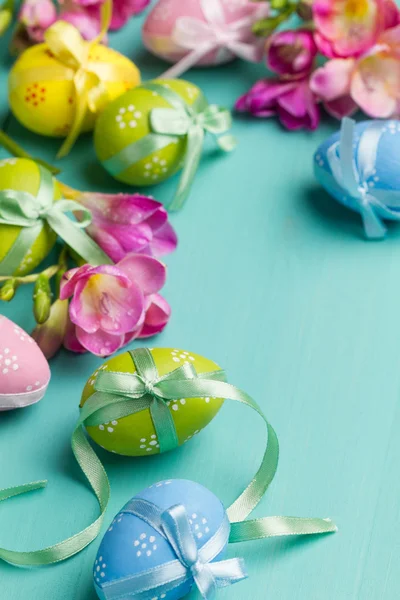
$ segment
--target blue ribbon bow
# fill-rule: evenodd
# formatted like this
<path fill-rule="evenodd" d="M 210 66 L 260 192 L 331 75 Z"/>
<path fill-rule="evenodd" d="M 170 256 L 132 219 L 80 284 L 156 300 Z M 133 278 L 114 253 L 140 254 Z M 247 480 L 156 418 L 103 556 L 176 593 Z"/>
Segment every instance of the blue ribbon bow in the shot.
<path fill-rule="evenodd" d="M 210 600 L 218 588 L 229 586 L 247 577 L 244 566 L 244 560 L 236 558 L 222 561 L 213 562 L 225 547 L 229 538 L 230 526 L 226 514 L 220 528 L 199 550 L 191 530 L 187 513 L 184 505 L 177 505 L 163 512 L 159 507 L 148 501 L 135 498 L 126 505 L 122 513 L 133 514 L 147 523 L 169 542 L 177 556 L 177 560 L 171 561 L 141 573 L 105 583 L 100 586 L 106 600 L 115 600 L 130 597 L 142 600 L 163 594 L 187 582 L 194 583 L 205 600 Z"/>
<path fill-rule="evenodd" d="M 400 212 L 389 208 L 388 204 L 395 199 L 399 202 L 400 194 L 391 190 L 371 190 L 368 184 L 368 180 L 375 172 L 377 155 L 379 144 L 383 131 L 383 126 L 381 122 L 373 122 L 366 129 L 362 135 L 359 143 L 356 162 L 354 157 L 355 123 L 352 119 L 344 118 L 342 122 L 340 141 L 332 145 L 327 152 L 327 158 L 334 178 L 339 185 L 348 193 L 362 217 L 366 236 L 371 239 L 381 239 L 385 237 L 387 230 L 381 219 L 400 220 Z"/>

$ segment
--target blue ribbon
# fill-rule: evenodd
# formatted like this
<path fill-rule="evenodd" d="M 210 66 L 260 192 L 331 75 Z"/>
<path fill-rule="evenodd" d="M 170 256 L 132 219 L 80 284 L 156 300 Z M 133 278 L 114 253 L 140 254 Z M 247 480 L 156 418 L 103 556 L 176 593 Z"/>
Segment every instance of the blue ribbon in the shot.
<path fill-rule="evenodd" d="M 121 512 L 134 515 L 146 522 L 170 543 L 178 559 L 153 568 L 145 572 L 100 584 L 105 600 L 116 600 L 131 597 L 137 600 L 146 600 L 166 593 L 184 583 L 195 584 L 205 600 L 210 600 L 218 588 L 229 586 L 247 577 L 243 560 L 236 558 L 212 563 L 229 542 L 230 524 L 226 516 L 216 533 L 199 550 L 191 530 L 187 513 L 184 505 L 177 505 L 165 511 L 147 500 L 139 499 L 132 499 Z"/>
<path fill-rule="evenodd" d="M 355 123 L 352 119 L 344 118 L 342 122 L 340 141 L 332 145 L 327 152 L 328 161 L 334 178 L 339 185 L 348 193 L 362 217 L 366 236 L 371 239 L 381 239 L 385 237 L 387 229 L 381 219 L 400 220 L 400 211 L 389 209 L 387 205 L 394 201 L 399 202 L 400 194 L 391 190 L 376 190 L 372 192 L 368 185 L 368 180 L 375 172 L 377 152 L 383 131 L 383 123 L 374 121 L 366 129 L 362 135 L 358 146 L 357 161 L 354 157 Z"/>

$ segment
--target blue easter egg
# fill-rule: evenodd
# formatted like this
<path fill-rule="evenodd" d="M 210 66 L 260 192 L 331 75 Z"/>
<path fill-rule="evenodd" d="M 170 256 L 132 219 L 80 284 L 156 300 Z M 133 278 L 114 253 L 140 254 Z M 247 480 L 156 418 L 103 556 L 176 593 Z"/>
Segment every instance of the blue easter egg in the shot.
<path fill-rule="evenodd" d="M 142 518 L 124 511 L 129 509 L 129 502 L 117 515 L 112 522 L 101 543 L 96 559 L 93 573 L 96 592 L 101 600 L 105 600 L 107 596 L 102 586 L 142 573 L 159 566 L 177 560 L 177 555 L 168 540 Z M 202 548 L 228 520 L 223 505 L 217 497 L 200 484 L 186 480 L 166 480 L 153 485 L 138 494 L 134 499 L 148 501 L 163 511 L 177 505 L 183 505 L 189 520 L 189 524 L 198 549 Z M 162 594 L 150 589 L 147 593 L 140 592 L 140 600 L 178 600 L 189 592 L 194 582 L 191 579 Z M 225 544 L 214 560 L 219 560 L 225 552 L 228 543 L 229 531 L 228 527 Z M 128 595 L 126 600 L 133 600 L 137 595 Z"/>
<path fill-rule="evenodd" d="M 376 154 L 373 167 L 366 170 L 367 176 L 361 182 L 367 193 L 376 198 L 382 206 L 374 206 L 377 215 L 384 219 L 392 219 L 397 220 L 400 216 L 400 120 L 371 121 L 358 122 L 354 127 L 353 146 L 353 157 L 357 171 L 363 174 L 365 160 L 360 159 L 360 144 L 366 145 L 371 150 L 371 145 L 376 147 Z M 329 194 L 345 206 L 357 212 L 361 212 L 359 199 L 356 198 L 340 185 L 332 170 L 332 156 L 340 159 L 340 152 L 339 143 L 341 134 L 339 131 L 321 144 L 314 156 L 314 170 L 316 178 Z M 365 135 L 371 133 L 371 125 L 375 130 L 374 135 L 366 140 Z M 390 210 L 382 210 L 382 207 Z"/>

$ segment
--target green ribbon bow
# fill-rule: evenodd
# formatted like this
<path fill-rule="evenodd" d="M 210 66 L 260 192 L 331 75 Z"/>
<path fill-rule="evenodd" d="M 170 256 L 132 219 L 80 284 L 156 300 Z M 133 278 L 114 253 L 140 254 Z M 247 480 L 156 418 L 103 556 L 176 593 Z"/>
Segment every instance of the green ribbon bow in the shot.
<path fill-rule="evenodd" d="M 160 453 L 176 448 L 179 444 L 174 422 L 171 412 L 167 404 L 168 400 L 177 399 L 187 395 L 177 396 L 176 385 L 189 381 L 188 392 L 193 395 L 193 380 L 206 378 L 212 381 L 224 381 L 226 375 L 222 370 L 208 373 L 204 375 L 196 373 L 195 368 L 189 364 L 185 364 L 164 376 L 159 377 L 153 359 L 149 360 L 149 352 L 136 351 L 132 356 L 137 370 L 135 374 L 101 371 L 97 377 L 95 385 L 96 392 L 91 398 L 91 402 L 95 405 L 104 402 L 109 403 L 113 397 L 117 401 L 136 400 L 129 408 L 131 414 L 149 409 L 160 447 Z"/>
<path fill-rule="evenodd" d="M 27 192 L 11 190 L 0 190 L 0 224 L 18 226 L 22 228 L 15 242 L 0 264 L 0 276 L 13 275 L 42 230 L 45 223 L 86 261 L 94 265 L 107 264 L 113 264 L 111 260 L 83 230 L 91 223 L 91 213 L 77 202 L 70 200 L 61 200 L 54 202 L 53 179 L 51 173 L 41 165 L 37 165 L 40 173 L 40 186 L 36 196 Z M 74 211 L 79 211 L 83 216 L 82 220 L 78 222 L 68 215 Z"/>
<path fill-rule="evenodd" d="M 151 133 L 136 142 L 128 145 L 110 159 L 104 161 L 104 165 L 111 174 L 116 175 L 153 153 L 166 147 L 179 138 L 186 138 L 187 142 L 185 153 L 183 169 L 177 191 L 172 202 L 168 208 L 172 211 L 180 210 L 187 198 L 200 161 L 205 133 L 209 133 L 216 136 L 226 133 L 232 127 L 232 117 L 230 111 L 215 105 L 209 105 L 203 94 L 199 95 L 193 105 L 186 103 L 180 95 L 164 85 L 155 83 L 148 83 L 145 87 L 161 96 L 170 104 L 172 108 L 156 108 L 151 111 L 149 121 Z M 224 152 L 231 152 L 236 146 L 236 140 L 231 134 L 217 138 L 218 145 Z"/>
<path fill-rule="evenodd" d="M 20 566 L 38 566 L 58 562 L 70 557 L 82 550 L 96 538 L 100 531 L 110 496 L 110 484 L 103 466 L 90 444 L 84 432 L 84 426 L 95 427 L 149 409 L 159 441 L 161 452 L 178 446 L 178 440 L 173 419 L 166 401 L 184 398 L 215 397 L 234 400 L 252 408 L 261 416 L 266 425 L 268 433 L 267 447 L 259 470 L 251 482 L 238 498 L 227 510 L 228 517 L 233 524 L 230 541 L 235 542 L 281 535 L 309 535 L 336 531 L 336 527 L 331 521 L 323 519 L 304 519 L 285 517 L 273 517 L 242 522 L 258 504 L 275 475 L 278 462 L 278 442 L 275 432 L 254 400 L 244 392 L 224 381 L 225 375 L 223 371 L 198 374 L 192 366 L 185 365 L 160 378 L 150 350 L 138 349 L 130 352 L 136 370 L 134 374 L 117 372 L 101 371 L 94 382 L 96 391 L 84 404 L 72 437 L 72 448 L 77 461 L 88 480 L 99 502 L 101 514 L 89 527 L 72 537 L 46 549 L 30 552 L 19 552 L 0 549 L 0 559 Z M 22 493 L 44 487 L 46 482 L 41 481 L 0 491 L 0 501 Z"/>

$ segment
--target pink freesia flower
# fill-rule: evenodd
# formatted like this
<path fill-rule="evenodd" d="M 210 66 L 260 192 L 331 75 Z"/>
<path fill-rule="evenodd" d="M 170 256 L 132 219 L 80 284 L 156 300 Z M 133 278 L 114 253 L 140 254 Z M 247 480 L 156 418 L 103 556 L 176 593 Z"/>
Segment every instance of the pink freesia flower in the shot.
<path fill-rule="evenodd" d="M 319 123 L 319 110 L 316 97 L 310 88 L 308 76 L 298 80 L 292 80 L 266 79 L 258 81 L 249 91 L 236 102 L 235 108 L 240 112 L 248 112 L 257 117 L 269 117 L 277 115 L 282 124 L 290 130 L 297 130 L 303 128 L 313 130 L 317 128 Z"/>
<path fill-rule="evenodd" d="M 64 276 L 61 284 L 60 295 L 61 301 L 71 297 L 69 312 L 70 322 L 64 343 L 68 348 L 76 352 L 88 351 L 100 356 L 108 356 L 142 334 L 146 336 L 146 316 L 150 327 L 155 323 L 154 333 L 161 331 L 165 326 L 169 317 L 169 310 L 165 310 L 164 302 L 159 300 L 158 292 L 164 286 L 166 275 L 166 268 L 161 262 L 150 256 L 138 254 L 129 254 L 115 266 L 105 265 L 95 267 L 87 265 L 68 271 Z M 153 318 L 153 304 L 163 306 L 166 314 L 164 320 L 159 316 Z"/>
<path fill-rule="evenodd" d="M 315 40 L 320 51 L 326 56 L 331 58 L 338 57 L 352 57 L 361 55 L 374 45 L 385 25 L 385 0 L 315 0 L 312 5 L 314 22 L 316 27 Z"/>
<path fill-rule="evenodd" d="M 73 192 L 71 196 L 92 212 L 92 223 L 86 230 L 90 235 L 114 262 L 117 262 L 129 253 L 133 252 L 147 254 L 158 257 L 173 252 L 177 245 L 177 235 L 168 220 L 168 214 L 162 204 L 149 197 L 138 194 L 110 194 Z"/>
<path fill-rule="evenodd" d="M 27 35 L 35 42 L 42 42 L 44 31 L 54 23 L 57 19 L 57 12 L 55 6 L 51 0 L 24 0 L 19 13 L 19 21 L 25 30 Z"/>
<path fill-rule="evenodd" d="M 93 40 L 100 32 L 100 13 L 97 5 L 82 7 L 70 1 L 69 3 L 64 5 L 60 13 L 59 18 L 70 23 L 77 28 L 85 40 Z"/>
<path fill-rule="evenodd" d="M 356 63 L 354 59 L 334 59 L 327 62 L 324 67 L 317 69 L 311 77 L 310 86 L 314 93 L 323 100 L 324 106 L 328 113 L 339 119 L 352 114 L 359 108 L 351 96 L 351 79 Z"/>
<path fill-rule="evenodd" d="M 393 0 L 384 0 L 384 21 L 383 25 L 385 30 L 395 27 L 400 24 L 400 13 L 399 9 L 396 4 Z"/>
<path fill-rule="evenodd" d="M 279 75 L 292 76 L 301 75 L 307 73 L 312 69 L 317 50 L 313 35 L 310 31 L 302 30 L 290 30 L 277 33 L 271 36 L 267 45 L 267 64 L 270 69 Z"/>
<path fill-rule="evenodd" d="M 92 39 L 87 36 L 91 30 L 96 31 L 94 38 L 100 28 L 100 10 L 103 0 L 65 0 L 60 4 L 63 4 L 62 17 L 64 19 L 66 14 L 69 21 L 76 25 L 86 39 Z M 114 30 L 121 29 L 131 17 L 140 13 L 148 6 L 151 0 L 114 0 L 113 5 L 112 19 L 109 29 Z"/>
<path fill-rule="evenodd" d="M 112 19 L 110 27 L 111 30 L 115 30 L 119 29 L 133 16 L 138 14 L 144 10 L 149 4 L 151 0 L 114 0 L 113 5 L 113 10 Z"/>
<path fill-rule="evenodd" d="M 158 294 L 153 294 L 149 299 L 146 307 L 144 324 L 137 338 L 145 338 L 150 337 L 160 332 L 164 329 L 168 322 L 171 312 L 170 306 L 164 298 Z"/>
<path fill-rule="evenodd" d="M 57 15 L 55 6 L 51 0 L 24 0 L 19 13 L 19 20 L 25 25 L 31 27 L 37 27 L 43 29 L 47 28 L 56 21 Z"/>
<path fill-rule="evenodd" d="M 319 69 L 313 74 L 310 85 L 314 93 L 318 95 L 324 102 L 328 111 L 339 117 L 349 114 L 358 106 L 369 116 L 375 118 L 389 118 L 398 114 L 400 109 L 400 25 L 384 32 L 380 37 L 378 43 L 367 53 L 358 59 L 336 60 L 329 61 L 325 66 Z M 342 105 L 343 111 L 337 108 Z"/>

